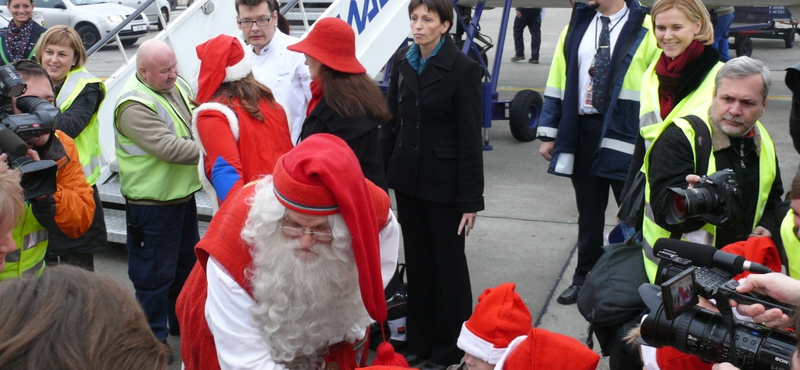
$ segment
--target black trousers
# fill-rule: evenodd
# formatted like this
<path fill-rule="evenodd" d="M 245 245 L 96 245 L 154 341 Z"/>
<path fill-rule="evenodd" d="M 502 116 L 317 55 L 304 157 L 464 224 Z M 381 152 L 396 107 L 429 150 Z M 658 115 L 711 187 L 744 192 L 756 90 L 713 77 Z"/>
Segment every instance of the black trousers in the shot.
<path fill-rule="evenodd" d="M 595 160 L 595 155 L 600 143 L 603 123 L 599 115 L 580 115 L 579 120 L 579 129 L 578 150 L 575 156 L 573 171 L 571 178 L 575 193 L 577 208 L 579 213 L 578 224 L 578 262 L 573 277 L 572 284 L 583 285 L 586 276 L 603 253 L 602 247 L 604 242 L 603 234 L 605 222 L 605 214 L 608 203 L 609 187 L 613 192 L 618 206 L 621 200 L 621 193 L 624 186 L 624 180 L 616 180 L 589 175 Z"/>
<path fill-rule="evenodd" d="M 430 356 L 431 361 L 440 365 L 449 365 L 459 363 L 464 354 L 456 345 L 463 322 L 469 318 L 472 312 L 472 300 L 470 280 L 465 251 L 465 242 L 464 233 L 457 235 L 458 226 L 462 217 L 454 205 L 437 203 L 423 200 L 396 191 L 398 218 L 402 228 L 408 285 L 408 313 L 407 318 L 408 352 L 425 357 Z"/>
<path fill-rule="evenodd" d="M 520 56 L 524 57 L 524 45 L 523 30 L 527 27 L 531 36 L 531 59 L 538 60 L 541 41 L 541 24 L 542 20 L 540 8 L 516 8 L 521 13 L 521 17 L 515 17 L 513 25 L 513 35 L 514 39 L 516 56 Z"/>

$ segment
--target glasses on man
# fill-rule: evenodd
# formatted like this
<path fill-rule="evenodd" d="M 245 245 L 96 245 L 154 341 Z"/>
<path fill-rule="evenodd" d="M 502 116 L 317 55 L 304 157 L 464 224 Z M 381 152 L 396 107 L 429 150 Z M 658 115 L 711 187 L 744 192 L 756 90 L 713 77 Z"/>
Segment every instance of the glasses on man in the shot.
<path fill-rule="evenodd" d="M 286 225 L 289 221 L 285 218 L 281 220 L 278 226 L 286 235 L 293 237 L 300 237 L 305 234 L 309 235 L 313 238 L 320 241 L 331 241 L 333 238 L 333 234 L 331 233 L 329 228 L 325 231 L 318 231 L 314 230 L 310 231 L 307 231 L 303 228 L 291 226 Z"/>
<path fill-rule="evenodd" d="M 255 24 L 262 27 L 268 25 L 272 17 L 271 15 L 270 17 L 257 19 L 255 20 L 243 20 L 239 19 L 238 24 L 243 28 L 248 28 L 252 27 L 253 24 Z"/>

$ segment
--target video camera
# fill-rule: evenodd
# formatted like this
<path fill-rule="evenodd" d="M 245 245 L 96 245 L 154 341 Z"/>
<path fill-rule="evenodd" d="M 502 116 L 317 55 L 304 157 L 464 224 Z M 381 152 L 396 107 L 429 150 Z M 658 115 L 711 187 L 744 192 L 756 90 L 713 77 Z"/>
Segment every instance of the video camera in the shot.
<path fill-rule="evenodd" d="M 11 65 L 0 66 L 0 152 L 8 155 L 7 164 L 12 168 L 16 168 L 21 174 L 21 185 L 25 193 L 25 199 L 29 200 L 41 196 L 56 193 L 56 180 L 57 164 L 51 160 L 34 161 L 26 156 L 28 148 L 27 142 L 37 139 L 40 135 L 55 131 L 55 123 L 59 110 L 49 102 L 38 97 L 28 96 L 17 99 L 16 106 L 24 114 L 13 114 L 11 99 L 25 92 L 26 86 L 25 82 Z"/>
<path fill-rule="evenodd" d="M 734 212 L 733 201 L 738 200 L 739 188 L 735 178 L 735 174 L 732 169 L 723 169 L 708 176 L 704 176 L 691 189 L 684 189 L 676 187 L 669 188 L 673 195 L 670 214 L 666 217 L 666 222 L 671 225 L 680 224 L 688 218 L 700 217 L 706 223 L 719 226 L 738 221 L 738 213 Z"/>
<path fill-rule="evenodd" d="M 793 309 L 770 298 L 749 293 L 743 294 L 736 291 L 738 284 L 732 277 L 744 271 L 763 273 L 771 271 L 766 267 L 747 261 L 742 257 L 717 250 L 713 247 L 671 239 L 659 239 L 654 248 L 660 260 L 656 281 L 660 285 L 642 284 L 639 288 L 640 295 L 651 311 L 642 321 L 640 342 L 655 347 L 670 346 L 684 353 L 695 355 L 709 362 L 729 362 L 743 370 L 791 370 L 790 361 L 797 345 L 798 337 L 787 332 L 771 329 L 758 324 L 735 319 L 728 299 L 745 304 L 761 303 L 766 309 L 778 308 L 788 315 L 792 315 Z M 699 296 L 715 300 L 720 313 L 716 313 L 697 306 Z"/>

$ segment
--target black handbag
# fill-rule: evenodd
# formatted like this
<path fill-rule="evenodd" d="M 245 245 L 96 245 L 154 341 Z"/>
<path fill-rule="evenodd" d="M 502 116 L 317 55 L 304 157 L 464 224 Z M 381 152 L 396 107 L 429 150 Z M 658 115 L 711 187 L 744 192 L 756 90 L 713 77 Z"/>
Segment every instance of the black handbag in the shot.
<path fill-rule="evenodd" d="M 407 303 L 407 284 L 405 281 L 405 264 L 399 263 L 394 274 L 387 285 L 384 292 L 385 294 L 387 310 L 387 321 L 383 323 L 384 332 L 392 345 L 396 349 L 401 349 L 407 344 L 406 329 Z M 381 330 L 381 323 L 375 322 L 370 327 L 370 348 L 375 350 L 379 344 L 383 342 Z"/>

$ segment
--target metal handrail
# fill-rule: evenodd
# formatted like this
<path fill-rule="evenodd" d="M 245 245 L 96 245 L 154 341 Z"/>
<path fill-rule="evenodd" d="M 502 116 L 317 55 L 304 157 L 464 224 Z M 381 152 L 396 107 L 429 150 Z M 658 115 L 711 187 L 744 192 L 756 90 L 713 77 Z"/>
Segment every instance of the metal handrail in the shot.
<path fill-rule="evenodd" d="M 145 2 L 141 5 L 120 24 L 109 33 L 103 37 L 87 51 L 87 57 L 90 56 L 101 47 L 105 45 L 112 37 L 116 39 L 117 44 L 119 48 L 126 60 L 128 59 L 125 53 L 118 35 L 119 32 L 138 16 L 151 4 L 156 0 L 145 0 Z M 164 26 L 166 24 L 159 10 L 159 18 Z M 149 20 L 146 20 L 148 25 L 149 28 Z"/>

